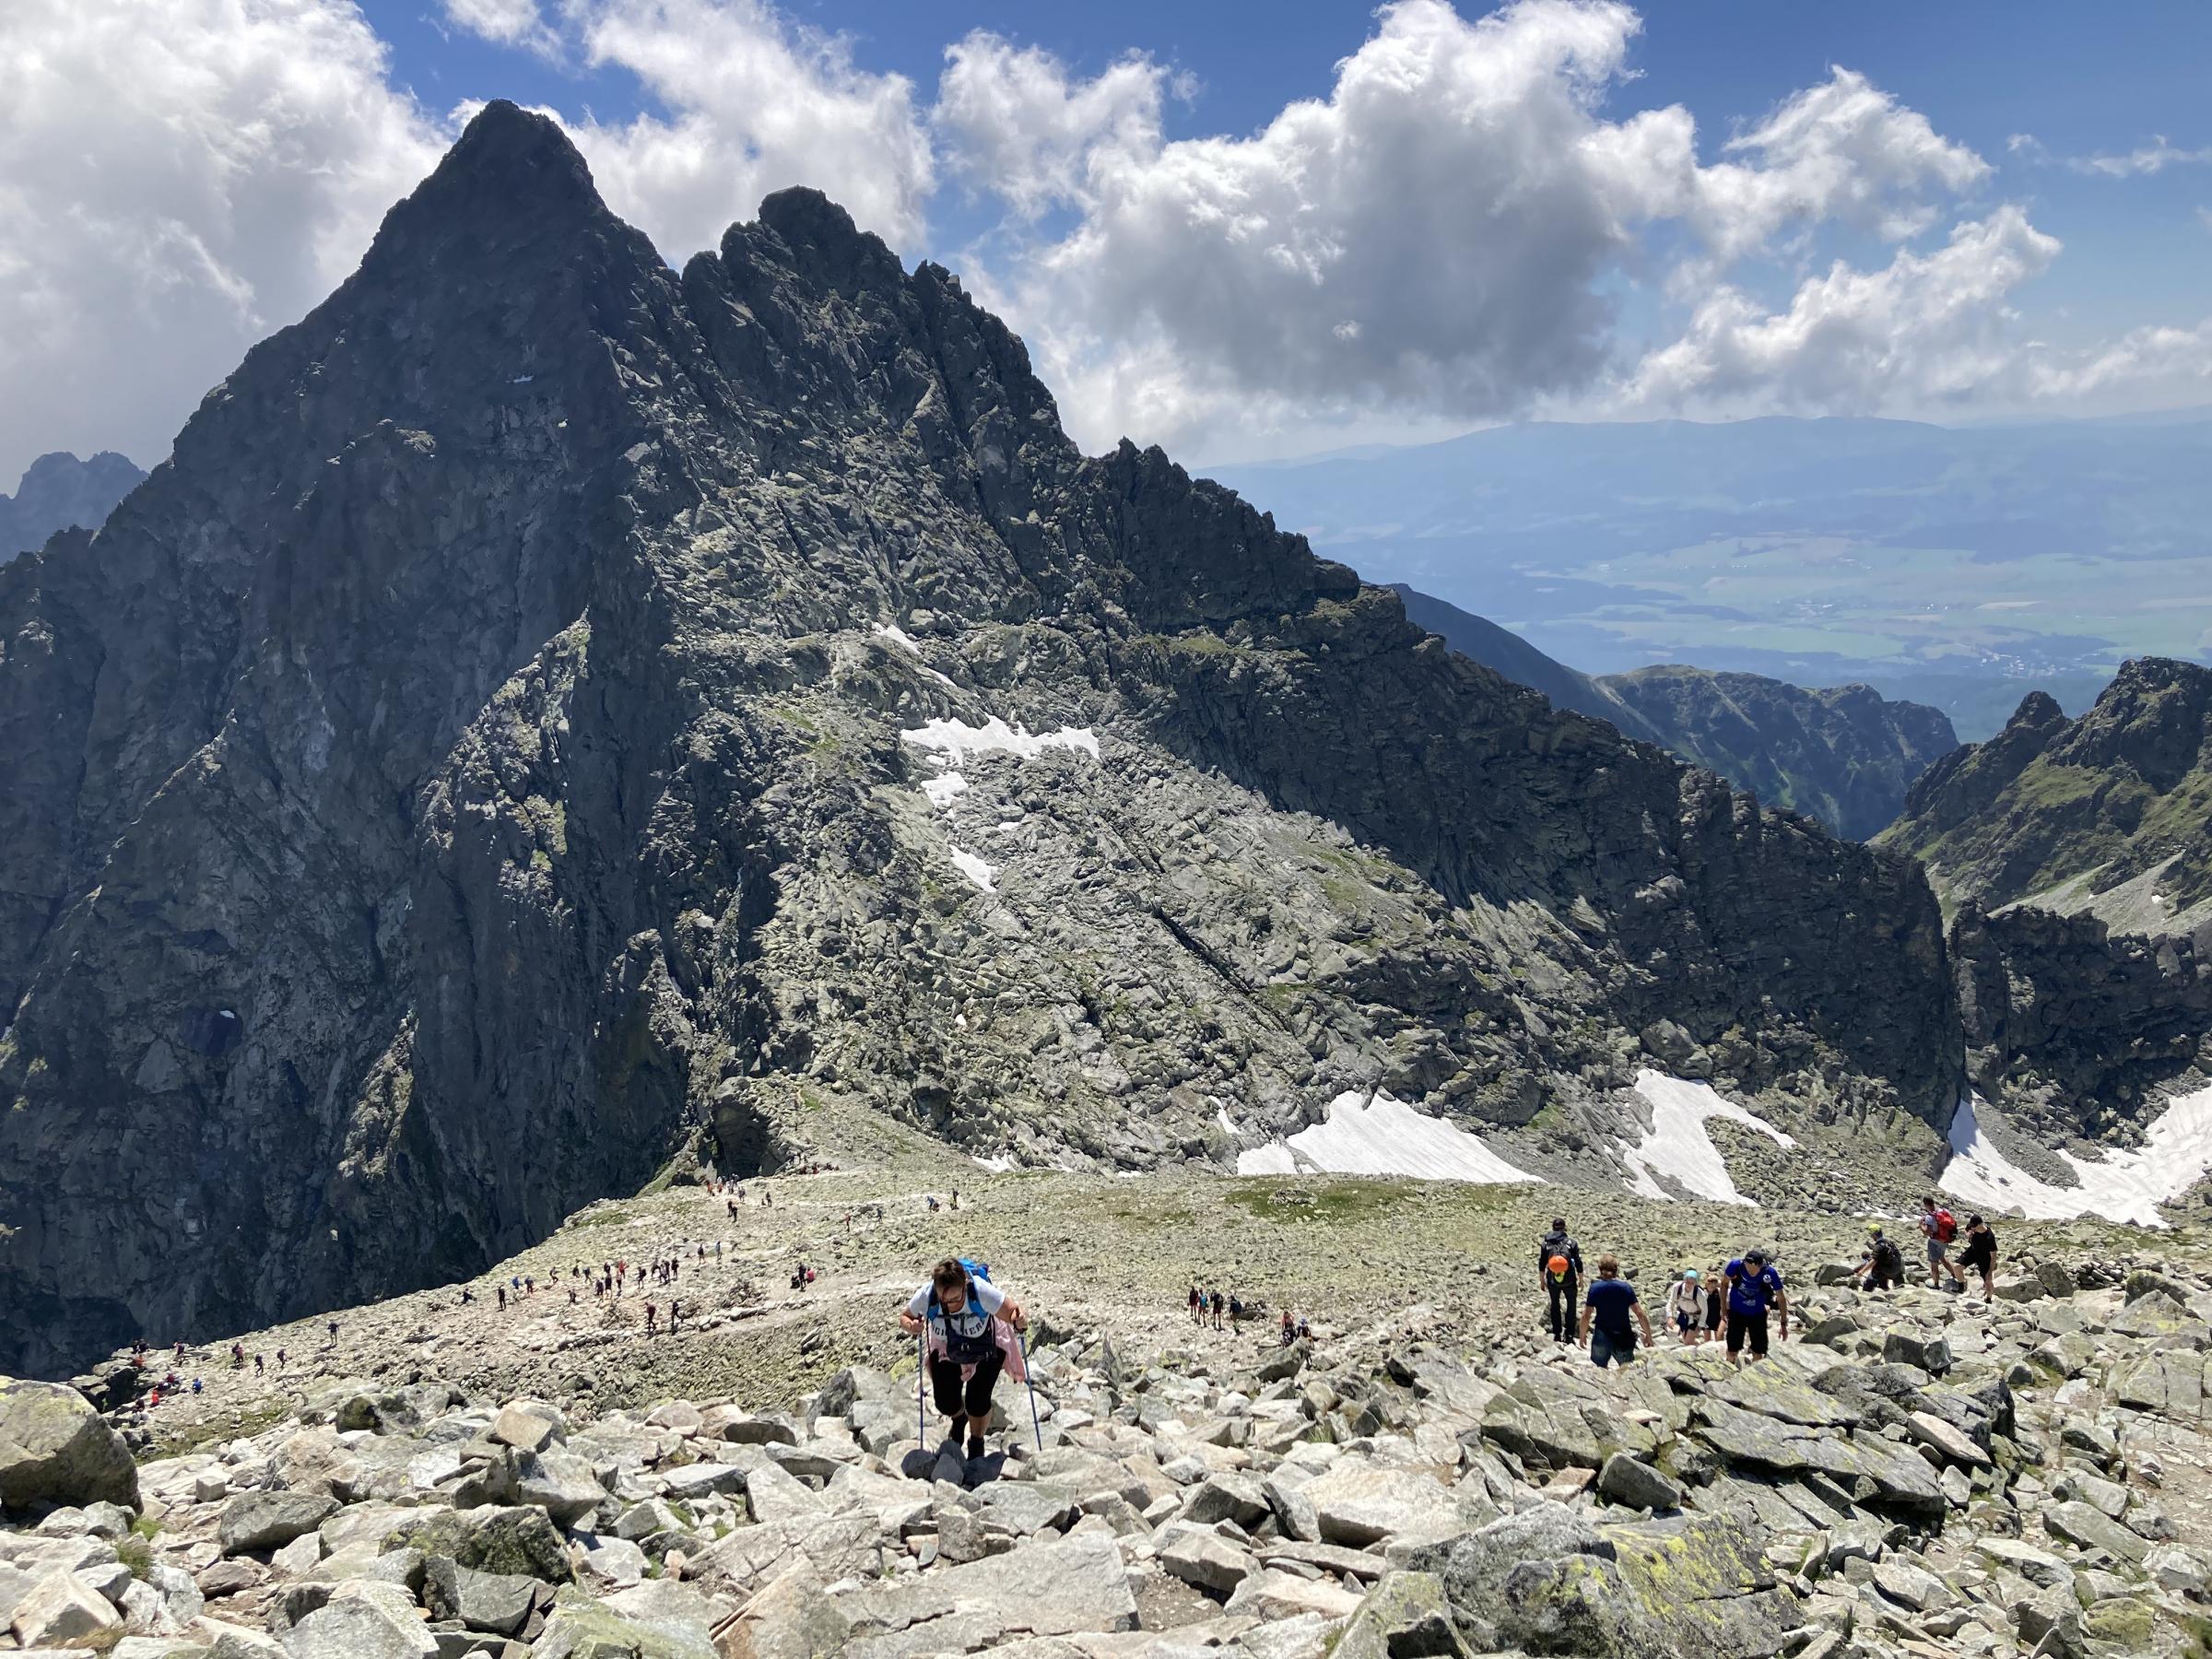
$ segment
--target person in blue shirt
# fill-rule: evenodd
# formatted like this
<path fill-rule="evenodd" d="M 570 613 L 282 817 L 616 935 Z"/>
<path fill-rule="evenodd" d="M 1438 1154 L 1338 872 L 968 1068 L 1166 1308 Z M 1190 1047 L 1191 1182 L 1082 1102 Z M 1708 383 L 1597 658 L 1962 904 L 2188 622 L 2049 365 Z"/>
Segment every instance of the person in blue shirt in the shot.
<path fill-rule="evenodd" d="M 1652 1343 L 1651 1326 L 1633 1285 L 1619 1277 L 1619 1262 L 1608 1253 L 1598 1258 L 1596 1278 L 1588 1286 L 1582 1315 L 1580 1335 L 1589 1348 L 1594 1364 L 1602 1369 L 1612 1361 L 1625 1366 L 1634 1356 L 1637 1337 L 1636 1327 L 1640 1325 L 1645 1345 Z"/>
<path fill-rule="evenodd" d="M 1744 1362 L 1743 1349 L 1747 1346 L 1754 1360 L 1764 1358 L 1769 1352 L 1768 1316 L 1770 1308 L 1780 1311 L 1780 1340 L 1788 1340 L 1787 1300 L 1780 1273 L 1768 1263 L 1762 1251 L 1751 1250 L 1725 1265 L 1724 1277 L 1728 1286 L 1725 1318 L 1725 1348 L 1732 1362 L 1739 1368 Z"/>

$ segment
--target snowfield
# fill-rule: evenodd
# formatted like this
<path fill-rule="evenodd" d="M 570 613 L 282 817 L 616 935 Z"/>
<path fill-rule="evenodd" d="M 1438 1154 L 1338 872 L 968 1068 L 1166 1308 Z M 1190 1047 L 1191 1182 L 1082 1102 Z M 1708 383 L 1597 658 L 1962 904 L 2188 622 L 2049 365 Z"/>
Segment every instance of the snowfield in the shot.
<path fill-rule="evenodd" d="M 2101 1160 L 2088 1161 L 2064 1151 L 2059 1153 L 2080 1177 L 2078 1187 L 2052 1187 L 2011 1163 L 1983 1133 L 1977 1114 L 1989 1108 L 1972 1096 L 1961 1102 L 1948 1134 L 1953 1155 L 1937 1183 L 1946 1194 L 1994 1211 L 2016 1209 L 2030 1219 L 2056 1219 L 2089 1215 L 2149 1228 L 2164 1228 L 2156 1206 L 2183 1194 L 2212 1168 L 2212 1088 L 2173 1098 L 2148 1129 L 2141 1148 L 2108 1150 Z"/>
<path fill-rule="evenodd" d="M 1090 728 L 1063 728 L 1048 733 L 1031 734 L 1019 725 L 1011 726 L 994 715 L 984 725 L 976 726 L 956 720 L 935 717 L 916 729 L 900 732 L 901 741 L 936 753 L 944 766 L 957 767 L 973 756 L 993 752 L 1008 752 L 1024 759 L 1032 759 L 1051 747 L 1063 747 L 1088 752 L 1094 760 L 1100 758 L 1099 741 Z"/>
<path fill-rule="evenodd" d="M 1325 1121 L 1261 1147 L 1241 1152 L 1237 1166 L 1239 1174 L 1291 1174 L 1302 1171 L 1399 1175 L 1490 1183 L 1529 1182 L 1540 1180 L 1505 1162 L 1476 1135 L 1442 1119 L 1428 1116 L 1386 1093 L 1347 1091 L 1331 1101 Z"/>
<path fill-rule="evenodd" d="M 1621 1159 L 1630 1171 L 1629 1190 L 1642 1197 L 1664 1201 L 1674 1197 L 1657 1179 L 1664 1174 L 1698 1196 L 1718 1202 L 1753 1206 L 1757 1204 L 1736 1190 L 1722 1156 L 1705 1129 L 1706 1121 L 1716 1116 L 1754 1128 L 1787 1149 L 1795 1146 L 1792 1137 L 1756 1115 L 1719 1096 L 1707 1083 L 1681 1080 L 1645 1067 L 1638 1073 L 1632 1089 L 1652 1108 L 1653 1128 L 1633 1147 L 1622 1141 Z"/>

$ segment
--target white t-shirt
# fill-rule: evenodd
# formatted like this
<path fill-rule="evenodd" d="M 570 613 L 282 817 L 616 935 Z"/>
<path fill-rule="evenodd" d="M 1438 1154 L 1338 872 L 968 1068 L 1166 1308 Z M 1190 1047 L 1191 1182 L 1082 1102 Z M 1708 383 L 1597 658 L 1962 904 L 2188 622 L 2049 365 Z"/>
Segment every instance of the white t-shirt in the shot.
<path fill-rule="evenodd" d="M 1686 1314 L 1694 1319 L 1701 1319 L 1704 1312 L 1704 1293 L 1701 1281 L 1677 1280 L 1673 1295 L 1673 1308 L 1677 1312 Z"/>
<path fill-rule="evenodd" d="M 972 1278 L 973 1306 L 953 1313 L 935 1301 L 935 1284 L 925 1282 L 908 1303 L 908 1311 L 913 1317 L 942 1321 L 954 1335 L 971 1342 L 989 1335 L 990 1318 L 1001 1310 L 1006 1295 L 986 1279 Z"/>

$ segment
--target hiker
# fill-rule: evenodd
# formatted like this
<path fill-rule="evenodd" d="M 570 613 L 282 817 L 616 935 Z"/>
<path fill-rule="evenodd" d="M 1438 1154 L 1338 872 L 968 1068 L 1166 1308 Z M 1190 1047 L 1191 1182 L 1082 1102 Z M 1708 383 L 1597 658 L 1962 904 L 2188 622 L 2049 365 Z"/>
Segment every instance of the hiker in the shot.
<path fill-rule="evenodd" d="M 277 1366 L 280 1372 L 284 1370 L 288 1359 L 287 1349 L 280 1347 L 276 1352 Z"/>
<path fill-rule="evenodd" d="M 1015 1332 L 1026 1331 L 1027 1317 L 1019 1304 L 990 1282 L 986 1272 L 973 1272 L 959 1258 L 941 1261 L 902 1310 L 898 1323 L 907 1335 L 926 1337 L 928 1378 L 937 1409 L 950 1420 L 944 1449 L 958 1453 L 966 1431 L 966 1455 L 971 1460 L 982 1456 L 993 1388 L 1010 1355 L 1018 1357 L 1019 1349 L 1000 1334 L 1002 1325 Z"/>
<path fill-rule="evenodd" d="M 1243 1304 L 1238 1295 L 1232 1291 L 1229 1298 L 1229 1312 L 1232 1327 L 1243 1319 L 1245 1311 Z"/>
<path fill-rule="evenodd" d="M 1949 1248 L 1959 1233 L 1955 1215 L 1946 1207 L 1939 1206 L 1933 1196 L 1924 1196 L 1919 1224 L 1925 1238 L 1931 1288 L 1943 1288 L 1940 1272 L 1947 1272 L 1955 1284 L 1963 1291 L 1965 1280 L 1956 1265 L 1948 1260 Z"/>
<path fill-rule="evenodd" d="M 1291 1311 L 1287 1307 L 1283 1310 L 1280 1329 L 1280 1346 L 1289 1347 L 1295 1339 L 1295 1330 Z"/>
<path fill-rule="evenodd" d="M 504 1312 L 507 1298 L 507 1293 L 505 1286 L 497 1286 L 496 1290 L 499 1310 Z"/>
<path fill-rule="evenodd" d="M 1961 1255 L 1962 1264 L 1975 1272 L 1981 1278 L 1981 1294 L 1985 1300 L 1994 1300 L 1994 1269 L 1996 1247 L 1996 1236 L 1983 1217 L 1977 1214 L 1970 1217 L 1967 1228 L 1967 1241 Z"/>
<path fill-rule="evenodd" d="M 1651 1326 L 1633 1285 L 1619 1277 L 1618 1258 L 1606 1253 L 1597 1260 L 1597 1277 L 1590 1285 L 1581 1316 L 1578 1345 L 1587 1345 L 1593 1363 L 1602 1370 L 1611 1361 L 1624 1366 L 1633 1359 L 1636 1343 L 1635 1326 L 1641 1326 L 1645 1345 L 1652 1343 Z"/>
<path fill-rule="evenodd" d="M 264 1356 L 257 1352 L 253 1357 L 253 1367 L 257 1377 L 265 1376 L 265 1365 Z"/>
<path fill-rule="evenodd" d="M 1562 1345 L 1568 1342 L 1575 1329 L 1578 1282 L 1583 1269 L 1578 1242 L 1568 1233 L 1564 1218 L 1554 1218 L 1551 1230 L 1539 1242 L 1538 1265 L 1540 1288 L 1547 1292 L 1552 1340 Z"/>
<path fill-rule="evenodd" d="M 1705 1340 L 1709 1342 L 1718 1340 L 1723 1321 L 1725 1272 L 1724 1264 L 1717 1265 L 1705 1279 Z"/>
<path fill-rule="evenodd" d="M 245 1357 L 241 1343 L 234 1343 L 231 1352 L 232 1364 L 234 1369 L 242 1369 L 245 1361 Z"/>
<path fill-rule="evenodd" d="M 1887 1238 L 1883 1228 L 1879 1224 L 1868 1223 L 1869 1242 L 1867 1254 L 1858 1272 L 1867 1288 L 1879 1290 L 1893 1289 L 1901 1286 L 1904 1271 L 1902 1255 L 1894 1241 Z"/>
<path fill-rule="evenodd" d="M 669 1315 L 668 1329 L 671 1335 L 675 1335 L 678 1329 L 680 1317 L 679 1303 L 675 1298 L 671 1298 L 668 1312 Z"/>
<path fill-rule="evenodd" d="M 1226 1300 L 1222 1292 L 1217 1288 L 1211 1293 L 1210 1300 L 1213 1320 L 1213 1326 L 1218 1332 L 1223 1328 L 1223 1315 L 1226 1304 Z"/>
<path fill-rule="evenodd" d="M 650 1299 L 645 1305 L 646 1325 L 648 1334 L 653 1334 L 656 1326 L 656 1310 L 655 1305 Z"/>
<path fill-rule="evenodd" d="M 1753 1248 L 1727 1265 L 1724 1271 L 1728 1286 L 1725 1311 L 1725 1347 L 1731 1362 L 1740 1368 L 1744 1361 L 1742 1351 L 1747 1344 L 1753 1361 L 1765 1358 L 1769 1351 L 1768 1314 L 1771 1306 L 1780 1311 L 1780 1340 L 1788 1340 L 1788 1305 L 1781 1274 L 1768 1264 L 1764 1252 Z"/>
<path fill-rule="evenodd" d="M 1194 1281 L 1191 1287 L 1188 1297 L 1188 1310 L 1194 1324 L 1203 1324 L 1202 1301 L 1202 1293 L 1198 1285 Z"/>
<path fill-rule="evenodd" d="M 1704 1334 L 1706 1299 L 1700 1271 L 1693 1267 L 1685 1270 L 1675 1285 L 1669 1302 L 1680 1342 L 1687 1347 L 1700 1343 Z"/>

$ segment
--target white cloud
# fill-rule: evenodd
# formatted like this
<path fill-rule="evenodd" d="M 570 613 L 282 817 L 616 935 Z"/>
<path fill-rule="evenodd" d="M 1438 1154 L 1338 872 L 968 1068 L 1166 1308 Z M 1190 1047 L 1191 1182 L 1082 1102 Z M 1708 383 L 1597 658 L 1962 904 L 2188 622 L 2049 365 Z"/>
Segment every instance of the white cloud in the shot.
<path fill-rule="evenodd" d="M 594 68 L 617 67 L 633 75 L 669 114 L 642 113 L 622 124 L 565 118 L 611 207 L 647 232 L 664 254 L 677 261 L 717 243 L 730 222 L 750 217 L 764 194 L 791 184 L 814 184 L 843 204 L 860 225 L 906 247 L 920 241 L 935 171 L 932 149 L 905 76 L 859 69 L 844 40 L 796 29 L 762 0 L 577 0 L 571 12 L 583 60 Z"/>
<path fill-rule="evenodd" d="M 9 0 L 0 7 L 0 60 L 8 64 L 6 97 L 0 99 L 0 477 L 11 480 L 33 454 L 53 448 L 121 448 L 146 465 L 161 459 L 185 415 L 257 339 L 304 313 L 353 268 L 384 211 L 435 163 L 438 139 L 423 112 L 387 84 L 384 49 L 352 6 L 331 0 L 172 0 L 157 6 L 115 0 Z"/>
<path fill-rule="evenodd" d="M 459 28 L 494 43 L 520 46 L 550 57 L 559 50 L 559 36 L 542 17 L 536 0 L 443 0 L 443 8 L 450 20 Z"/>
<path fill-rule="evenodd" d="M 948 68 L 939 126 L 987 134 L 974 172 L 1012 179 L 1006 195 L 1023 215 L 1046 199 L 1073 203 L 1079 219 L 1058 242 L 1018 250 L 991 288 L 1031 336 L 1082 438 L 1096 446 L 1121 434 L 1218 446 L 1228 432 L 1328 417 L 1358 421 L 1383 409 L 1469 420 L 1500 417 L 1602 383 L 1614 359 L 1617 294 L 1647 273 L 1649 229 L 1675 221 L 1704 250 L 1681 276 L 1708 290 L 1717 271 L 1809 226 L 1838 220 L 1897 241 L 1924 229 L 1940 200 L 1971 190 L 1989 175 L 1986 161 L 1847 68 L 1787 99 L 1701 164 L 1694 118 L 1677 105 L 1609 121 L 1600 104 L 1629 77 L 1628 51 L 1641 24 L 1633 11 L 1609 0 L 1525 0 L 1470 23 L 1440 0 L 1400 0 L 1381 9 L 1372 37 L 1338 65 L 1328 98 L 1292 103 L 1253 136 L 1160 141 L 1157 83 L 1128 64 L 1092 82 L 1075 81 L 1051 58 L 971 35 Z"/>
<path fill-rule="evenodd" d="M 2019 208 L 2009 205 L 1954 229 L 1946 245 L 1927 254 L 1901 248 L 1884 269 L 1863 272 L 1841 261 L 1799 286 L 1785 310 L 1768 312 L 1736 287 L 1723 286 L 1700 305 L 1681 338 L 1644 358 L 1621 391 L 1630 407 L 1772 408 L 1842 413 L 1899 406 L 1925 408 L 1989 393 L 2018 394 L 2025 363 L 2011 333 L 2007 298 L 2017 287 L 2045 270 L 2062 245 L 2032 226 Z"/>
<path fill-rule="evenodd" d="M 1024 219 L 1084 194 L 1087 174 L 1108 148 L 1127 155 L 1146 155 L 1159 147 L 1162 98 L 1171 84 L 1167 70 L 1138 54 L 1125 56 L 1089 82 L 1073 83 L 1060 61 L 1038 48 L 1018 48 L 984 31 L 976 31 L 948 49 L 932 122 L 944 141 L 947 167 L 971 189 L 995 194 Z"/>
<path fill-rule="evenodd" d="M 2174 147 L 2162 135 L 2131 151 L 2115 154 L 2099 154 L 2068 159 L 2066 165 L 2077 172 L 2112 177 L 2156 174 L 2173 165 L 2212 165 L 2212 146 L 2192 149 Z"/>

